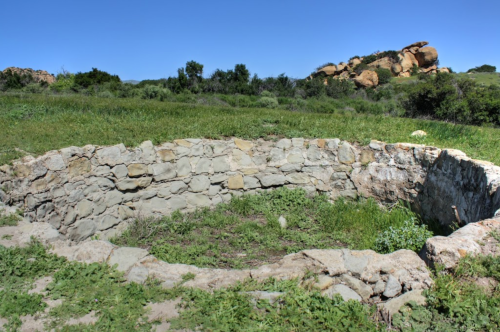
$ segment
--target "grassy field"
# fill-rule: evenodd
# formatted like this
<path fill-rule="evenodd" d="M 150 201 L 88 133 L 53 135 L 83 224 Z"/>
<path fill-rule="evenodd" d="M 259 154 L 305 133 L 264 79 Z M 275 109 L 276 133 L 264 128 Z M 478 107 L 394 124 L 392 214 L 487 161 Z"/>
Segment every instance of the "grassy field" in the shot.
<path fill-rule="evenodd" d="M 123 143 L 128 146 L 135 146 L 146 140 L 152 140 L 155 144 L 179 138 L 221 138 L 235 136 L 252 140 L 261 137 L 271 139 L 279 137 L 337 138 L 365 145 L 374 139 L 392 143 L 397 142 L 421 143 L 442 148 L 454 148 L 462 150 L 472 157 L 500 164 L 500 129 L 468 126 L 432 121 L 378 115 L 362 114 L 341 109 L 332 114 L 295 112 L 285 110 L 257 108 L 241 108 L 225 106 L 207 106 L 198 104 L 165 102 L 133 99 L 110 99 L 80 96 L 49 96 L 28 94 L 0 95 L 0 165 L 22 155 L 16 148 L 36 155 L 51 150 L 71 146 L 82 146 L 88 144 L 108 145 Z M 418 129 L 428 132 L 426 139 L 412 138 L 409 134 Z"/>
<path fill-rule="evenodd" d="M 478 84 L 488 86 L 493 84 L 500 85 L 500 73 L 458 73 L 456 76 L 469 78 L 473 80 Z"/>
<path fill-rule="evenodd" d="M 311 248 L 322 249 L 348 248 L 357 250 L 368 249 L 383 251 L 387 248 L 380 246 L 388 242 L 393 243 L 395 234 L 391 234 L 390 239 L 383 238 L 384 232 L 402 229 L 408 219 L 412 223 L 418 219 L 410 210 L 398 205 L 390 210 L 381 207 L 373 200 L 346 201 L 339 199 L 332 204 L 328 202 L 326 196 L 307 197 L 305 190 L 281 188 L 258 195 L 245 195 L 240 198 L 233 198 L 230 203 L 218 205 L 215 210 L 206 209 L 187 214 L 176 213 L 172 216 L 159 219 L 138 219 L 118 238 L 112 240 L 115 244 L 125 246 L 139 246 L 147 249 L 157 258 L 170 263 L 192 264 L 201 267 L 234 268 L 247 268 L 275 262 L 288 254 Z M 398 249 L 407 249 L 420 250 L 428 237 L 433 235 L 429 232 L 422 232 L 423 227 L 413 226 L 406 230 L 406 238 L 415 241 L 415 249 L 404 246 L 392 248 L 391 252 Z M 286 227 L 280 226 L 279 217 L 286 218 Z"/>

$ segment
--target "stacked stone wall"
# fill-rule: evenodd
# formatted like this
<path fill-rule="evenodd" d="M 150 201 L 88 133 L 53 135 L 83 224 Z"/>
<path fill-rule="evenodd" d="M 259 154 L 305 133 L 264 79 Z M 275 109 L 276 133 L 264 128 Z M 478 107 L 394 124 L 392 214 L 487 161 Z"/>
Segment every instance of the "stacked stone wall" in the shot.
<path fill-rule="evenodd" d="M 30 222 L 48 222 L 69 239 L 79 241 L 95 235 L 108 239 L 127 226 L 127 221 L 137 217 L 166 215 L 176 210 L 189 211 L 202 207 L 211 207 L 230 200 L 233 195 L 250 194 L 283 186 L 304 188 L 308 193 L 323 193 L 334 199 L 341 197 L 355 198 L 360 195 L 372 197 L 383 203 L 392 203 L 400 200 L 411 201 L 428 218 L 436 218 L 445 224 L 454 221 L 454 216 L 444 212 L 453 204 L 458 205 L 466 221 L 471 222 L 492 216 L 500 204 L 499 168 L 490 164 L 473 161 L 458 153 L 444 152 L 436 148 L 402 143 L 394 144 L 372 141 L 369 146 L 361 147 L 335 139 L 309 139 L 298 138 L 269 141 L 262 140 L 248 141 L 235 138 L 227 140 L 181 139 L 155 146 L 148 140 L 138 147 L 127 149 L 123 144 L 103 147 L 94 146 L 72 147 L 50 152 L 37 158 L 27 157 L 11 166 L 0 166 L 0 198 L 4 203 L 22 209 Z M 460 194 L 463 200 L 451 199 Z M 473 205 L 481 207 L 474 210 Z"/>

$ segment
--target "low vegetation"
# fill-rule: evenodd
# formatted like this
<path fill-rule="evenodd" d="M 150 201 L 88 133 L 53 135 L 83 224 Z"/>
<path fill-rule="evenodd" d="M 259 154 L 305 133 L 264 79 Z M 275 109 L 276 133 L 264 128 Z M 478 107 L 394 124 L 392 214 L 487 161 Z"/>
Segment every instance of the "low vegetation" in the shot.
<path fill-rule="evenodd" d="M 87 264 L 68 262 L 63 258 L 49 254 L 43 246 L 35 242 L 25 248 L 0 248 L 0 272 L 2 276 L 2 288 L 0 292 L 0 316 L 8 321 L 3 327 L 5 331 L 17 331 L 28 314 L 32 316 L 45 330 L 70 331 L 150 331 L 156 322 L 148 322 L 146 305 L 180 297 L 180 315 L 170 320 L 172 329 L 194 329 L 206 331 L 299 331 L 303 330 L 320 331 L 386 331 L 390 323 L 381 317 L 376 307 L 353 301 L 344 302 L 338 296 L 331 299 L 323 296 L 315 289 L 309 290 L 298 286 L 298 280 L 278 281 L 271 279 L 260 283 L 248 280 L 227 289 L 222 289 L 211 292 L 195 289 L 186 289 L 180 284 L 172 289 L 162 289 L 155 280 L 150 280 L 144 285 L 125 282 L 120 273 L 104 264 Z M 434 286 L 424 293 L 427 298 L 427 306 L 422 306 L 410 303 L 394 316 L 390 325 L 394 331 L 495 331 L 500 328 L 500 299 L 498 285 L 500 278 L 498 256 L 465 257 L 455 269 L 446 273 L 441 270 L 435 271 Z M 266 300 L 255 300 L 249 295 L 250 291 L 282 292 L 277 301 L 272 303 Z M 80 318 L 91 313 L 95 317 L 94 322 L 89 324 L 66 325 L 69 318 Z M 39 292 L 29 293 L 35 282 L 46 276 L 52 277 L 50 283 Z M 489 283 L 480 282 L 487 279 Z"/>
<path fill-rule="evenodd" d="M 218 139 L 234 136 L 246 139 L 286 137 L 314 137 L 337 138 L 365 145 L 373 139 L 389 142 L 405 142 L 425 144 L 445 148 L 451 147 L 462 150 L 475 159 L 487 160 L 500 164 L 500 151 L 497 147 L 500 139 L 500 132 L 494 128 L 459 125 L 448 123 L 388 116 L 392 112 L 399 112 L 398 106 L 391 101 L 372 102 L 362 99 L 335 100 L 330 98 L 290 99 L 277 98 L 280 104 L 277 109 L 255 108 L 252 96 L 207 95 L 174 95 L 174 101 L 162 102 L 157 100 L 100 98 L 80 95 L 61 96 L 8 93 L 0 96 L 0 140 L 2 144 L 0 151 L 0 164 L 8 163 L 14 158 L 21 156 L 23 151 L 36 155 L 69 146 L 83 146 L 87 144 L 108 145 L 123 143 L 127 146 L 136 146 L 147 139 L 156 144 L 185 137 Z M 425 139 L 409 136 L 414 130 L 425 130 L 428 134 Z M 378 90 L 379 94 L 391 94 L 391 88 Z"/>
<path fill-rule="evenodd" d="M 116 244 L 126 246 L 139 246 L 147 249 L 159 259 L 172 263 L 194 264 L 200 267 L 243 268 L 261 265 L 266 262 L 275 262 L 287 254 L 310 248 L 325 249 L 329 248 L 374 249 L 383 252 L 391 252 L 398 249 L 410 249 L 418 252 L 431 234 L 424 225 L 420 226 L 415 214 L 401 205 L 397 205 L 388 210 L 379 206 L 373 199 L 362 199 L 355 201 L 336 200 L 333 204 L 329 203 L 326 196 L 316 196 L 309 198 L 303 189 L 290 190 L 285 187 L 270 192 L 233 198 L 229 203 L 218 205 L 215 210 L 207 209 L 185 214 L 175 213 L 171 216 L 159 219 L 149 218 L 138 219 L 119 237 L 111 241 Z"/>

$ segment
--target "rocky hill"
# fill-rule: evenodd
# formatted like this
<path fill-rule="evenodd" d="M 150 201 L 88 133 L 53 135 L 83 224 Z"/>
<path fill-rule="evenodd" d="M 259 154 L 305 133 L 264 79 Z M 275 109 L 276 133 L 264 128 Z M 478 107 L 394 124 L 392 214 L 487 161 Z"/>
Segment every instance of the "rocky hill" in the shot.
<path fill-rule="evenodd" d="M 6 75 L 9 71 L 13 74 L 17 73 L 20 77 L 27 76 L 31 76 L 33 82 L 38 83 L 44 81 L 50 84 L 54 83 L 56 81 L 56 77 L 53 75 L 44 70 L 34 70 L 30 68 L 28 68 L 8 67 L 2 72 Z"/>
<path fill-rule="evenodd" d="M 411 76 L 412 71 L 416 71 L 431 74 L 439 72 L 450 72 L 447 67 L 438 68 L 438 52 L 434 47 L 428 46 L 428 41 L 420 41 L 407 46 L 398 51 L 394 51 L 378 52 L 371 55 L 362 57 L 356 56 L 351 58 L 348 63 L 342 62 L 336 65 L 331 63 L 320 68 L 308 78 L 319 77 L 334 77 L 342 79 L 352 79 L 359 87 L 369 87 L 378 85 L 379 81 L 378 76 L 375 70 L 381 68 L 389 70 L 392 75 L 396 77 L 407 77 Z"/>

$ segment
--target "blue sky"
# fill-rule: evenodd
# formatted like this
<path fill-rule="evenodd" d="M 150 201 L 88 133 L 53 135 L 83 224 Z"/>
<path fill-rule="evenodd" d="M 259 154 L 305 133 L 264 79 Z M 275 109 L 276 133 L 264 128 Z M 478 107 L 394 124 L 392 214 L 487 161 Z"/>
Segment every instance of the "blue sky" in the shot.
<path fill-rule="evenodd" d="M 500 0 L 370 1 L 311 1 L 236 0 L 188 1 L 70 0 L 62 1 L 4 0 L 0 5 L 0 70 L 10 66 L 43 69 L 55 74 L 63 67 L 70 72 L 87 71 L 94 67 L 118 75 L 124 80 L 154 79 L 176 75 L 176 70 L 192 59 L 203 64 L 205 77 L 216 69 L 231 69 L 238 63 L 244 63 L 252 74 L 256 73 L 261 77 L 274 76 L 284 73 L 291 77 L 304 78 L 322 63 L 347 61 L 351 56 L 369 54 L 375 51 L 398 49 L 417 41 L 426 40 L 438 50 L 441 66 L 448 66 L 459 72 L 484 64 L 496 65 L 500 71 Z"/>

